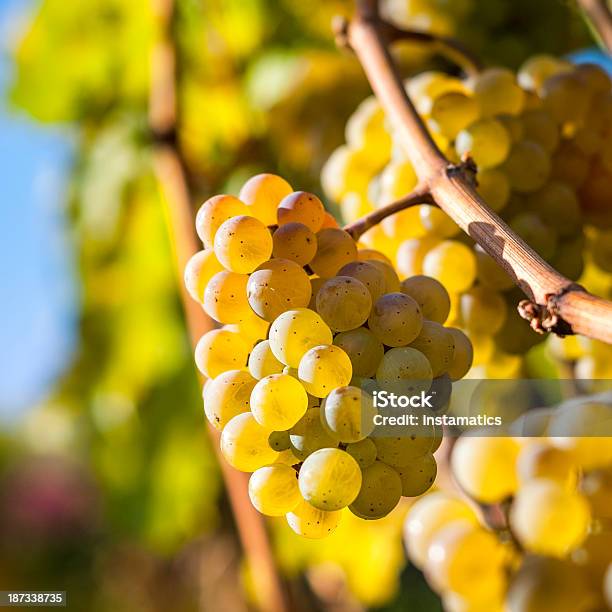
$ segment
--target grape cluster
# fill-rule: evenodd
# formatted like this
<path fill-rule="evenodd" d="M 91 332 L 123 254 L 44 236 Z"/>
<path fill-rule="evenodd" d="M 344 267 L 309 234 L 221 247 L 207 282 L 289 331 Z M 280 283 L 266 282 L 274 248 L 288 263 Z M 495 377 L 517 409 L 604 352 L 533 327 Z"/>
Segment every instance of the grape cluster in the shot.
<path fill-rule="evenodd" d="M 489 612 L 564 611 L 573 612 L 603 610 L 612 605 L 610 589 L 612 576 L 612 407 L 609 396 L 578 397 L 556 407 L 531 410 L 517 419 L 508 432 L 518 437 L 461 436 L 452 450 L 450 465 L 454 478 L 466 497 L 461 497 L 439 491 L 426 495 L 414 503 L 407 516 L 405 527 L 405 543 L 411 561 L 424 571 L 432 587 L 441 594 L 446 611 L 480 610 Z"/>
<path fill-rule="evenodd" d="M 599 294 L 606 295 L 612 290 L 612 209 L 609 205 L 608 187 L 612 182 L 612 91 L 609 76 L 597 65 L 574 65 L 547 55 L 530 58 L 515 75 L 507 69 L 490 68 L 465 81 L 440 72 L 422 72 L 406 82 L 406 89 L 440 150 L 455 164 L 469 156 L 477 163 L 477 189 L 487 203 L 546 260 L 568 277 L 588 284 L 608 282 Z M 386 254 L 404 277 L 422 274 L 438 279 L 451 294 L 452 307 L 448 323 L 466 330 L 475 346 L 473 376 L 505 378 L 520 374 L 523 353 L 540 340 L 520 318 L 514 307 L 522 296 L 510 277 L 439 208 L 425 204 L 394 214 L 362 236 L 362 242 Z M 325 195 L 338 202 L 347 223 L 410 192 L 417 185 L 417 176 L 405 152 L 393 138 L 393 128 L 376 99 L 368 98 L 358 107 L 346 124 L 346 142 L 331 155 L 321 173 Z"/>
<path fill-rule="evenodd" d="M 253 505 L 265 515 L 284 516 L 296 533 L 312 538 L 325 536 L 335 528 L 345 507 L 361 518 L 376 519 L 387 515 L 403 496 L 418 496 L 432 485 L 437 471 L 433 453 L 441 443 L 441 432 L 432 430 L 429 435 L 386 438 L 373 436 L 375 410 L 367 383 L 388 384 L 415 381 L 424 386 L 439 385 L 450 390 L 451 381 L 463 377 L 471 366 L 472 344 L 460 330 L 443 326 L 450 309 L 450 296 L 437 280 L 420 274 L 401 281 L 385 255 L 356 243 L 348 233 L 339 228 L 315 194 L 295 191 L 280 177 L 264 173 L 248 180 L 237 197 L 221 194 L 206 201 L 198 212 L 195 226 L 205 248 L 193 256 L 185 270 L 185 283 L 190 294 L 221 327 L 204 333 L 195 350 L 196 365 L 207 379 L 203 391 L 205 414 L 212 425 L 221 431 L 220 447 L 228 463 L 238 470 L 252 472 L 248 489 Z"/>

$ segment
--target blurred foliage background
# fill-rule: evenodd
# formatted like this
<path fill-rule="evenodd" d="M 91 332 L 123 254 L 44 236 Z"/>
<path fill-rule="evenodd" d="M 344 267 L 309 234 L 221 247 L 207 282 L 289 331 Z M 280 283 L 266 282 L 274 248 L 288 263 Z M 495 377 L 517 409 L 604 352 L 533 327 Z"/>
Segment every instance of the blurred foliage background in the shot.
<path fill-rule="evenodd" d="M 27 18 L 13 21 L 10 54 L 12 77 L 5 94 L 12 111 L 45 125 L 62 127 L 74 145 L 62 208 L 66 220 L 65 239 L 71 243 L 79 291 L 77 348 L 50 395 L 0 432 L 0 588 L 67 589 L 72 609 L 127 611 L 248 609 L 252 585 L 242 563 L 230 513 L 202 417 L 201 399 L 179 302 L 165 215 L 151 164 L 152 139 L 147 120 L 152 47 L 161 33 L 152 0 L 39 0 L 28 7 Z M 173 28 L 178 50 L 179 147 L 188 169 L 194 207 L 212 193 L 234 192 L 245 178 L 258 171 L 277 171 L 297 187 L 318 192 L 318 172 L 327 155 L 343 140 L 344 121 L 369 90 L 354 57 L 335 48 L 329 24 L 333 14 L 351 14 L 350 0 L 178 0 Z M 440 606 L 417 572 L 405 566 L 400 536 L 402 512 L 374 525 L 349 520 L 325 543 L 303 542 L 279 524 L 272 527 L 279 564 L 296 585 L 309 584 L 305 609 L 358 610 L 363 608 L 437 610 Z M 384 8 L 401 24 L 459 37 L 488 63 L 516 66 L 533 52 L 565 53 L 587 44 L 588 35 L 575 6 L 563 0 L 392 0 Z M 400 55 L 405 74 L 440 64 L 423 49 L 409 44 Z"/>

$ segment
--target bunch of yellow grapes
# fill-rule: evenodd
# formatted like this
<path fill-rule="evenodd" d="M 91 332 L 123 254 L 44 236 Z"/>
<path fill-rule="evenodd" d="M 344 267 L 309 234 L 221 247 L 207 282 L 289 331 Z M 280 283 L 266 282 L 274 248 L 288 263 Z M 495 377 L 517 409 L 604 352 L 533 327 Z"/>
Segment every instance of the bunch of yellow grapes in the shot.
<path fill-rule="evenodd" d="M 535 409 L 524 414 L 511 425 L 506 437 L 468 436 L 460 436 L 453 448 L 449 464 L 462 496 L 439 491 L 425 495 L 411 507 L 405 523 L 405 543 L 410 560 L 424 572 L 431 585 L 441 595 L 446 612 L 473 610 L 492 612 L 583 612 L 609 609 L 612 605 L 612 401 L 609 394 L 572 399 L 552 408 Z"/>
<path fill-rule="evenodd" d="M 375 406 L 367 383 L 390 384 L 413 381 L 450 389 L 451 382 L 464 376 L 472 364 L 472 344 L 460 330 L 443 326 L 450 309 L 450 299 L 444 287 L 434 279 L 420 274 L 401 281 L 385 255 L 356 243 L 348 233 L 339 228 L 315 194 L 296 191 L 281 177 L 264 173 L 248 180 L 237 197 L 218 194 L 204 203 L 197 214 L 196 229 L 205 248 L 192 257 L 185 270 L 185 283 L 190 294 L 221 327 L 205 333 L 197 344 L 194 360 L 207 381 L 203 391 L 205 414 L 212 425 L 221 431 L 220 448 L 230 466 L 251 473 L 249 492 L 253 504 L 263 515 L 283 516 L 296 533 L 313 538 L 325 536 L 337 526 L 344 508 L 367 520 L 386 516 L 404 496 L 417 496 L 431 487 L 437 471 L 433 453 L 441 443 L 441 432 L 432 430 L 428 436 L 374 437 Z"/>
<path fill-rule="evenodd" d="M 404 85 L 439 149 L 455 164 L 469 156 L 477 165 L 478 192 L 489 205 L 546 260 L 571 279 L 576 279 L 605 296 L 612 294 L 612 208 L 609 203 L 609 186 L 612 182 L 612 88 L 609 76 L 595 64 L 574 65 L 544 54 L 529 59 L 516 74 L 504 68 L 489 68 L 465 80 L 436 71 L 417 74 Z M 451 294 L 452 307 L 448 323 L 467 331 L 474 346 L 474 368 L 469 376 L 506 379 L 521 374 L 522 354 L 542 339 L 521 320 L 514 305 L 523 297 L 509 276 L 441 210 L 425 203 L 390 216 L 363 236 L 361 241 L 387 255 L 402 276 L 425 274 L 440 281 Z M 365 99 L 346 123 L 346 142 L 331 155 L 321 173 L 325 194 L 339 204 L 344 220 L 348 223 L 411 192 L 418 179 L 405 151 L 394 138 L 394 127 L 374 97 Z"/>

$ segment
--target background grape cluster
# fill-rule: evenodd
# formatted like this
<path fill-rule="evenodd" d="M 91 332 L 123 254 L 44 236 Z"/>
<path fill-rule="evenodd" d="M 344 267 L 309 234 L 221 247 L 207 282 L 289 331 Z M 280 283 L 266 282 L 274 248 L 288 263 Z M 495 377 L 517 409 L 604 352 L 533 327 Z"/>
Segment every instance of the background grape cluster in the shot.
<path fill-rule="evenodd" d="M 222 327 L 204 333 L 195 350 L 196 365 L 207 379 L 203 392 L 205 413 L 211 424 L 221 431 L 220 449 L 227 462 L 238 470 L 252 472 L 249 485 L 250 500 L 259 511 L 270 516 L 285 516 L 294 532 L 313 539 L 325 536 L 336 528 L 344 508 L 363 519 L 380 519 L 394 509 L 402 496 L 411 497 L 424 493 L 434 482 L 437 466 L 433 454 L 442 441 L 442 431 L 432 427 L 416 436 L 411 429 L 395 437 L 373 437 L 375 409 L 368 382 L 402 392 L 427 392 L 433 384 L 440 390 L 440 410 L 446 409 L 453 381 L 462 378 L 472 365 L 472 346 L 461 330 L 444 327 L 451 305 L 448 293 L 436 279 L 421 275 L 400 280 L 384 254 L 361 246 L 331 218 L 315 194 L 294 191 L 284 179 L 265 173 L 247 180 L 238 197 L 220 194 L 204 202 L 197 215 L 196 227 L 205 249 L 194 255 L 186 267 L 185 280 L 189 292 Z"/>
<path fill-rule="evenodd" d="M 600 67 L 587 64 L 577 66 L 550 56 L 534 56 L 523 64 L 516 75 L 507 69 L 489 68 L 466 80 L 435 71 L 423 72 L 406 81 L 406 89 L 440 150 L 455 164 L 471 156 L 477 166 L 478 191 L 484 199 L 535 250 L 568 278 L 597 286 L 603 296 L 610 295 L 611 264 L 610 255 L 612 215 L 610 211 L 608 189 L 612 176 L 610 159 L 612 95 L 610 79 Z M 474 345 L 474 366 L 470 377 L 505 378 L 521 375 L 522 354 L 544 338 L 533 333 L 520 318 L 515 307 L 522 295 L 509 276 L 477 245 L 472 242 L 444 212 L 425 203 L 391 216 L 361 237 L 363 242 L 386 253 L 402 275 L 426 274 L 439 280 L 451 294 L 452 307 L 449 322 L 467 331 Z M 338 203 L 347 223 L 412 191 L 418 180 L 406 153 L 393 136 L 394 129 L 375 98 L 367 98 L 357 109 L 346 124 L 346 142 L 331 155 L 320 176 L 326 195 Z"/>
<path fill-rule="evenodd" d="M 612 532 L 610 528 L 612 501 L 612 405 L 609 394 L 569 400 L 557 406 L 529 411 L 512 424 L 508 433 L 517 437 L 487 437 L 486 433 L 461 436 L 452 449 L 450 467 L 462 495 L 439 491 L 424 496 L 411 507 L 405 523 L 405 542 L 410 560 L 424 571 L 429 583 L 441 595 L 447 612 L 474 610 L 521 612 L 527 610 L 602 610 L 612 605 Z"/>

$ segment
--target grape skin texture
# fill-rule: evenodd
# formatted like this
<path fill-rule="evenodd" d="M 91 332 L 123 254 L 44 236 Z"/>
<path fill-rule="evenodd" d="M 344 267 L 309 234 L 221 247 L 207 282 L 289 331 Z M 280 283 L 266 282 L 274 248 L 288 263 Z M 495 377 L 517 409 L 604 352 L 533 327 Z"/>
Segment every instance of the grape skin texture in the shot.
<path fill-rule="evenodd" d="M 286 310 L 307 307 L 311 297 L 311 286 L 309 278 L 302 268 L 293 261 L 282 259 L 273 259 L 258 267 L 256 271 L 251 274 L 246 285 L 246 292 L 250 306 L 256 314 L 268 321 L 273 321 Z"/>
<path fill-rule="evenodd" d="M 409 296 L 401 293 L 391 293 L 383 296 L 375 303 L 368 321 L 369 328 L 383 344 L 393 347 L 397 347 L 408 344 L 414 340 L 420 332 L 423 321 L 423 317 L 417 302 Z"/>
<path fill-rule="evenodd" d="M 305 414 L 308 406 L 308 400 L 306 392 L 298 380 L 287 374 L 272 374 L 257 382 L 252 391 L 250 399 L 250 405 L 252 413 L 259 424 L 268 429 L 279 430 L 287 430 L 296 424 Z"/>
<path fill-rule="evenodd" d="M 387 351 L 380 363 L 376 373 L 376 379 L 382 388 L 399 393 L 410 394 L 429 390 L 433 377 L 431 366 L 425 355 L 416 349 L 408 347 L 398 347 Z"/>
<path fill-rule="evenodd" d="M 321 421 L 319 407 L 313 407 L 308 409 L 304 416 L 290 431 L 290 439 L 291 447 L 294 453 L 299 459 L 303 460 L 312 453 L 322 448 L 336 448 L 339 442 L 329 434 L 324 428 Z"/>
<path fill-rule="evenodd" d="M 196 215 L 196 230 L 199 237 L 206 249 L 212 249 L 214 245 L 214 239 L 216 232 L 222 223 L 234 216 L 249 215 L 249 209 L 243 202 L 231 195 L 217 195 L 212 197 L 202 204 Z"/>
<path fill-rule="evenodd" d="M 314 273 L 323 278 L 329 278 L 335 275 L 341 267 L 357 258 L 357 249 L 356 244 L 350 235 L 342 229 L 328 228 L 320 231 L 316 234 L 317 238 L 317 253 L 310 263 L 310 266 Z"/>
<path fill-rule="evenodd" d="M 260 174 L 250 178 L 242 187 L 238 198 L 249 207 L 252 215 L 262 221 L 264 225 L 272 225 L 276 223 L 277 217 L 277 207 L 283 198 L 293 192 L 291 185 L 281 177 L 271 174 Z M 268 255 L 265 259 L 269 259 Z"/>
<path fill-rule="evenodd" d="M 370 330 L 360 326 L 359 328 L 345 332 L 341 332 L 334 337 L 333 343 L 343 349 L 349 357 L 351 362 L 354 376 L 367 378 L 373 376 L 384 354 L 384 348 L 382 344 Z"/>
<path fill-rule="evenodd" d="M 311 539 L 319 539 L 327 536 L 334 531 L 341 519 L 341 511 L 324 511 L 313 507 L 305 501 L 302 501 L 294 510 L 286 515 L 287 522 L 292 530 L 299 535 Z"/>
<path fill-rule="evenodd" d="M 247 216 L 237 216 L 225 221 L 219 228 L 215 236 L 214 250 L 218 260 L 227 269 L 240 274 L 247 274 L 252 272 L 260 265 L 269 259 L 272 253 L 273 242 L 270 233 L 264 224 L 256 218 Z"/>
<path fill-rule="evenodd" d="M 424 319 L 442 324 L 447 320 L 450 310 L 450 298 L 448 293 L 441 283 L 435 279 L 424 275 L 416 275 L 405 279 L 401 282 L 400 287 L 401 292 L 413 298 L 418 304 L 422 312 Z"/>
<path fill-rule="evenodd" d="M 433 377 L 436 378 L 447 372 L 452 363 L 454 351 L 454 340 L 452 335 L 448 330 L 438 323 L 425 320 L 422 327 L 421 331 L 417 337 L 409 346 L 419 351 L 427 358 L 431 367 Z"/>
<path fill-rule="evenodd" d="M 241 368 L 246 364 L 250 347 L 237 333 L 222 329 L 208 331 L 200 339 L 195 350 L 195 361 L 200 372 L 209 378 L 214 378 L 224 371 Z"/>
<path fill-rule="evenodd" d="M 468 372 L 472 365 L 474 354 L 472 344 L 467 336 L 461 330 L 454 328 L 447 328 L 447 331 L 453 336 L 454 344 L 453 360 L 448 372 L 452 380 L 456 381 L 462 378 Z"/>
<path fill-rule="evenodd" d="M 298 191 L 287 195 L 280 203 L 277 211 L 278 225 L 282 226 L 289 223 L 300 223 L 304 225 L 314 233 L 320 230 L 324 220 L 325 210 L 323 204 L 317 196 L 309 192 Z"/>
<path fill-rule="evenodd" d="M 402 487 L 399 475 L 393 468 L 378 460 L 362 471 L 362 484 L 359 493 L 349 508 L 357 517 L 370 520 L 381 518 L 390 513 L 397 505 L 401 496 Z"/>
<path fill-rule="evenodd" d="M 324 427 L 335 437 L 343 443 L 356 442 L 365 438 L 373 431 L 374 427 L 373 419 L 376 412 L 373 406 L 372 397 L 361 389 L 353 386 L 335 388 L 327 397 L 321 407 L 321 417 Z"/>
<path fill-rule="evenodd" d="M 406 466 L 396 468 L 402 484 L 402 496 L 407 497 L 416 497 L 426 492 L 433 484 L 435 480 L 437 472 L 437 464 L 435 459 L 431 453 L 427 453 L 421 457 L 415 459 Z"/>
<path fill-rule="evenodd" d="M 277 374 L 282 372 L 284 366 L 274 355 L 270 346 L 269 340 L 261 340 L 252 350 L 248 359 L 248 365 L 249 371 L 254 378 L 259 380 L 272 374 Z"/>
<path fill-rule="evenodd" d="M 282 313 L 271 325 L 269 335 L 270 346 L 275 357 L 284 364 L 293 368 L 297 368 L 303 355 L 310 349 L 319 345 L 331 344 L 333 338 L 331 330 L 317 313 L 307 309 L 296 309 Z"/>
<path fill-rule="evenodd" d="M 365 438 L 358 442 L 346 444 L 346 452 L 354 458 L 362 470 L 373 464 L 376 459 L 377 451 L 375 444 L 370 438 Z"/>
<path fill-rule="evenodd" d="M 317 246 L 317 242 L 315 234 L 304 225 L 300 223 L 288 223 L 279 227 L 273 234 L 273 256 L 276 258 L 287 259 L 293 261 L 302 267 L 309 264 L 316 254 Z"/>
<path fill-rule="evenodd" d="M 331 345 L 319 345 L 306 352 L 300 361 L 298 369 L 298 375 L 307 392 L 316 397 L 324 398 L 335 388 L 348 385 L 352 377 L 352 367 L 349 357 L 341 348 Z"/>
<path fill-rule="evenodd" d="M 223 266 L 218 261 L 213 250 L 202 250 L 192 256 L 185 267 L 184 278 L 185 285 L 190 296 L 199 303 L 203 305 L 205 291 L 209 281 L 215 274 L 224 270 Z"/>
<path fill-rule="evenodd" d="M 236 469 L 245 472 L 253 472 L 261 467 L 272 463 L 278 458 L 278 453 L 269 446 L 268 439 L 270 431 L 262 427 L 255 419 L 251 413 L 243 413 L 232 418 L 226 425 L 221 434 L 220 448 L 223 455 L 229 464 Z"/>
<path fill-rule="evenodd" d="M 323 284 L 316 295 L 316 305 L 317 311 L 333 331 L 347 331 L 361 326 L 367 319 L 371 309 L 372 301 L 369 291 L 361 281 L 348 276 L 336 276 Z"/>
<path fill-rule="evenodd" d="M 473 251 L 465 245 L 456 241 L 444 241 L 431 249 L 425 256 L 423 260 L 423 273 L 436 279 L 446 287 L 451 293 L 460 293 L 470 288 L 476 278 L 476 261 Z"/>
<path fill-rule="evenodd" d="M 225 270 L 216 274 L 209 281 L 204 294 L 204 309 L 209 316 L 221 323 L 227 324 L 238 323 L 253 313 L 247 300 L 247 282 L 250 278 L 245 274 L 239 274 Z"/>
<path fill-rule="evenodd" d="M 346 276 L 354 278 L 363 283 L 369 291 L 373 303 L 385 293 L 386 282 L 383 272 L 375 265 L 366 261 L 354 261 L 341 268 L 338 272 L 338 276 Z"/>
<path fill-rule="evenodd" d="M 267 516 L 282 516 L 293 510 L 302 502 L 295 471 L 292 467 L 279 464 L 261 467 L 253 473 L 249 480 L 248 491 L 251 502 L 258 511 Z"/>
<path fill-rule="evenodd" d="M 336 448 L 325 448 L 316 451 L 307 457 L 301 466 L 298 481 L 299 489 L 304 499 L 317 509 L 330 511 L 342 509 L 352 503 L 359 493 L 362 480 L 361 471 L 356 460 L 344 451 Z"/>
<path fill-rule="evenodd" d="M 215 428 L 220 430 L 236 415 L 249 411 L 249 401 L 251 392 L 257 381 L 249 373 L 239 370 L 231 370 L 221 374 L 209 382 L 204 391 L 204 410 L 209 421 Z"/>

